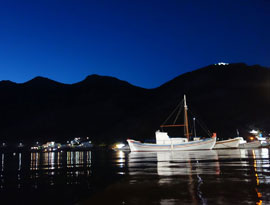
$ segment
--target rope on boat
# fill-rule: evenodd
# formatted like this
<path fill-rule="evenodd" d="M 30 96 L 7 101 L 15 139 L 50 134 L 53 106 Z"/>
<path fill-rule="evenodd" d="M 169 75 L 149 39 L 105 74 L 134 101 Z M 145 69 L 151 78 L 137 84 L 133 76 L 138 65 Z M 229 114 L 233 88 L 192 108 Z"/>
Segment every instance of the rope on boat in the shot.
<path fill-rule="evenodd" d="M 207 127 L 202 121 L 198 120 L 198 117 L 192 112 L 191 111 L 189 107 L 189 111 L 193 116 L 194 118 L 195 116 L 196 120 L 200 126 L 206 133 L 210 138 L 212 136 L 212 132 L 210 132 L 210 131 Z"/>
<path fill-rule="evenodd" d="M 176 117 L 174 121 L 174 125 L 175 124 L 178 117 L 181 112 L 181 111 L 183 108 L 183 99 L 172 112 L 162 124 L 163 125 L 165 125 L 167 122 L 173 115 L 177 110 L 178 108 L 179 110 Z M 162 127 L 161 129 L 163 130 Z"/>
<path fill-rule="evenodd" d="M 169 119 L 171 119 L 173 115 L 178 109 L 178 111 L 175 118 L 173 122 L 173 126 L 174 125 L 179 117 L 179 116 L 183 109 L 184 105 L 184 100 L 181 100 L 181 101 L 172 112 L 167 118 L 167 119 L 160 125 L 165 125 Z M 209 137 L 212 137 L 212 133 L 202 121 L 198 120 L 198 118 L 192 111 L 191 113 L 190 107 L 189 105 L 188 113 L 189 111 L 190 113 L 193 117 L 196 117 L 196 120 L 200 126 L 206 133 Z M 163 131 L 163 127 L 161 126 L 161 130 Z"/>
<path fill-rule="evenodd" d="M 178 119 L 181 112 L 182 112 L 183 106 L 183 102 L 180 103 L 181 106 L 179 110 L 178 109 L 178 113 L 177 113 L 175 118 L 173 124 L 175 124 L 177 120 Z"/>

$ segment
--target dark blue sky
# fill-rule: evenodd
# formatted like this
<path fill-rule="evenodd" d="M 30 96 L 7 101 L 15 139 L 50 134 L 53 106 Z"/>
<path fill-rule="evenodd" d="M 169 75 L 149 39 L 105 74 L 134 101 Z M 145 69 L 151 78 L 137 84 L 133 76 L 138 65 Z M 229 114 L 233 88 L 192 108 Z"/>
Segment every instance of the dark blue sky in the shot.
<path fill-rule="evenodd" d="M 259 64 L 270 67 L 270 0 L 200 0 L 196 1 L 190 0 L 106 0 L 85 1 L 81 0 L 17 0 L 0 0 L 0 80 L 10 80 L 21 83 L 27 81 L 36 76 L 44 76 L 63 83 L 73 83 L 83 80 L 87 75 L 94 74 L 113 76 L 139 86 L 149 88 L 156 87 L 180 74 L 222 61 L 227 62 L 244 62 L 250 65 Z"/>

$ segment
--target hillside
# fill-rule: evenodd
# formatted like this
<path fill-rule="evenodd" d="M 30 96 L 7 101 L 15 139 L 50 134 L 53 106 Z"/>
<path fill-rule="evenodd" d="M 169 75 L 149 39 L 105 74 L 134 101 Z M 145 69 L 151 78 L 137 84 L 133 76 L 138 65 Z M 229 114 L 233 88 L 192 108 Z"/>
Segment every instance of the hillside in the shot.
<path fill-rule="evenodd" d="M 186 93 L 189 107 L 210 130 L 217 132 L 220 137 L 224 138 L 233 137 L 237 128 L 242 135 L 246 135 L 248 130 L 255 128 L 260 128 L 270 131 L 270 121 L 269 117 L 270 111 L 270 70 L 259 66 L 248 66 L 244 64 L 231 64 L 229 65 L 212 65 L 181 75 L 159 87 L 154 89 L 144 89 L 115 78 L 95 75 L 89 76 L 81 82 L 69 85 L 56 82 L 46 78 L 38 77 L 20 85 L 6 80 L 0 82 L 0 111 L 1 115 L 0 122 L 0 135 L 2 140 L 15 142 L 21 140 L 29 142 L 54 140 L 63 141 L 78 136 L 89 136 L 93 141 L 102 142 L 109 142 L 125 138 L 148 139 L 154 137 L 154 133 Z"/>

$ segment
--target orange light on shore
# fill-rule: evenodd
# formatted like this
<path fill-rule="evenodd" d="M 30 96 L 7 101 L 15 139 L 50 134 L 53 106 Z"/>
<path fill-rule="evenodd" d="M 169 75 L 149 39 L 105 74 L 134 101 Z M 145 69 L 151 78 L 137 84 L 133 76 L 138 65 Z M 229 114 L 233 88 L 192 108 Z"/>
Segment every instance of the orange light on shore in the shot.
<path fill-rule="evenodd" d="M 254 140 L 254 137 L 250 137 L 250 140 Z"/>

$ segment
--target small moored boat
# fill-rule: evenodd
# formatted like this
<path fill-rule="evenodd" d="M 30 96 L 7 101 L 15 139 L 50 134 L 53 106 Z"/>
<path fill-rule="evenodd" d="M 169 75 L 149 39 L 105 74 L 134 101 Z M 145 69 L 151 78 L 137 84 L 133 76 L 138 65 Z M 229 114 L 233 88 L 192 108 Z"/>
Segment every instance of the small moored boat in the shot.
<path fill-rule="evenodd" d="M 241 139 L 240 140 L 239 148 L 257 148 L 261 147 L 261 142 L 258 140 L 253 141 L 251 142 L 247 142 L 247 141 L 242 138 L 244 137 L 237 137 Z"/>
<path fill-rule="evenodd" d="M 211 150 L 214 146 L 216 142 L 216 133 L 213 133 L 213 137 L 204 139 L 199 139 L 192 141 L 188 140 L 190 139 L 190 133 L 188 125 L 187 110 L 186 98 L 184 94 L 184 124 L 182 125 L 175 125 L 177 124 L 169 125 L 163 125 L 160 127 L 180 127 L 180 126 L 184 127 L 185 135 L 187 137 L 181 137 L 173 138 L 169 137 L 167 132 L 159 131 L 159 130 L 155 132 L 156 138 L 156 143 L 144 143 L 130 139 L 127 140 L 128 143 L 131 151 L 161 151 L 182 150 Z M 179 114 L 178 112 L 177 117 Z"/>
<path fill-rule="evenodd" d="M 240 139 L 241 138 L 237 137 L 233 139 L 232 139 L 217 141 L 213 149 L 225 149 L 238 148 L 240 143 Z"/>

